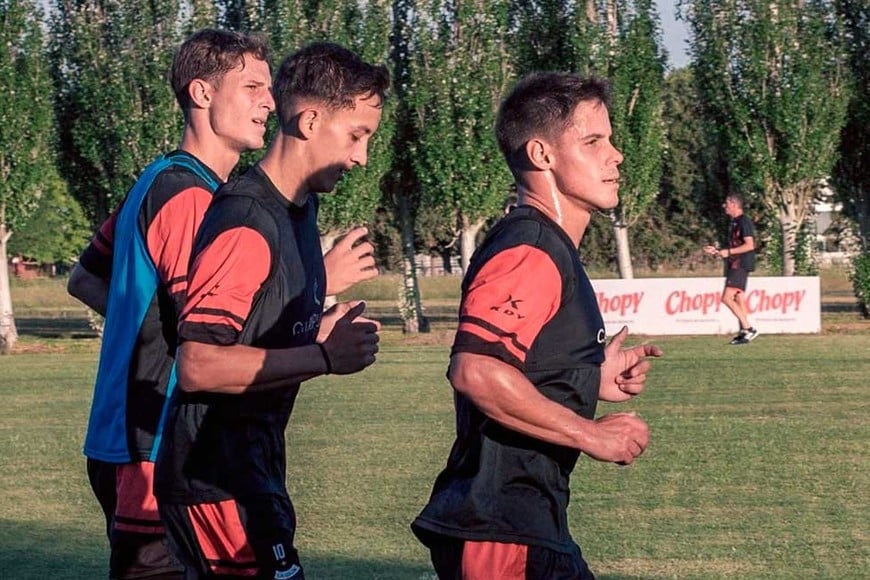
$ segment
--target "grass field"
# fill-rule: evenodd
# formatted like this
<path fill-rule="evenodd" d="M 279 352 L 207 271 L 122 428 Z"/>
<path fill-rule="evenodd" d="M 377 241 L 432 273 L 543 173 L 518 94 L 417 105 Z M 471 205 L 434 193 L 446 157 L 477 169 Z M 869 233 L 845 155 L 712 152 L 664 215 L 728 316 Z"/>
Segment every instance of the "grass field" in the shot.
<path fill-rule="evenodd" d="M 867 578 L 870 567 L 870 419 L 870 324 L 853 313 L 823 314 L 824 334 L 808 336 L 763 336 L 746 348 L 727 347 L 721 337 L 667 337 L 655 340 L 667 352 L 651 372 L 646 393 L 625 407 L 641 414 L 651 424 L 652 445 L 635 465 L 623 469 L 582 458 L 573 476 L 570 515 L 573 532 L 597 576 L 603 580 L 758 578 Z M 430 335 L 409 338 L 388 327 L 378 363 L 356 377 L 323 377 L 305 385 L 288 429 L 288 485 L 300 516 L 298 542 L 309 579 L 433 579 L 426 554 L 407 527 L 425 501 L 451 443 L 453 426 L 451 393 L 444 377 L 451 328 L 443 326 Z M 98 348 L 97 339 L 37 339 L 23 335 L 17 354 L 0 358 L 4 400 L 0 416 L 0 577 L 18 580 L 58 577 L 79 580 L 105 578 L 106 547 L 101 515 L 88 487 L 81 450 Z"/>

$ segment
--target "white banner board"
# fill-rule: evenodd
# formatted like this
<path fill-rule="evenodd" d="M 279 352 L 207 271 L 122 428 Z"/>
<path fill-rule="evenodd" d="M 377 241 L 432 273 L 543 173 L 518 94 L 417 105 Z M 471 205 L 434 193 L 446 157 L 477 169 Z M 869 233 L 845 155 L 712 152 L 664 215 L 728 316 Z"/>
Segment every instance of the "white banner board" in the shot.
<path fill-rule="evenodd" d="M 607 334 L 612 337 L 623 325 L 627 325 L 631 334 L 666 335 L 735 334 L 739 327 L 736 317 L 720 300 L 724 286 L 724 277 L 696 278 L 593 279 L 592 282 L 605 323 Z M 819 333 L 821 328 L 820 281 L 818 277 L 755 277 L 750 275 L 745 296 L 750 322 L 762 334 L 805 333 Z"/>

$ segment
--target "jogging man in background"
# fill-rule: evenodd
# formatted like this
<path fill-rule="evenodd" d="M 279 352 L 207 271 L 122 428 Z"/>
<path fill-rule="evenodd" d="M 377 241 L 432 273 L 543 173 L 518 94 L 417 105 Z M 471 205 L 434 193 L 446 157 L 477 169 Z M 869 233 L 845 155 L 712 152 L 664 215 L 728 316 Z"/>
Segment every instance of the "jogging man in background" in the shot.
<path fill-rule="evenodd" d="M 747 344 L 758 336 L 759 332 L 750 324 L 744 296 L 749 275 L 755 268 L 755 236 L 753 222 L 744 212 L 742 195 L 730 192 L 726 197 L 722 207 L 731 219 L 729 227 L 728 248 L 719 249 L 712 245 L 705 246 L 704 251 L 709 255 L 715 256 L 724 260 L 725 276 L 725 285 L 722 296 L 722 302 L 732 311 L 739 323 L 739 332 L 728 344 L 735 345 Z"/>

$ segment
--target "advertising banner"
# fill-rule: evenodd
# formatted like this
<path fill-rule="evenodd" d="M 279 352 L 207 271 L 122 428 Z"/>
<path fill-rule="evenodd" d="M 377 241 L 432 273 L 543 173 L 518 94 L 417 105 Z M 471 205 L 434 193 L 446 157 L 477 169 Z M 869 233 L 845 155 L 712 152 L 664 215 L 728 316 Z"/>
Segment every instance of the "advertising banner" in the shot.
<path fill-rule="evenodd" d="M 735 334 L 739 327 L 736 316 L 720 301 L 725 282 L 723 277 L 706 277 L 702 278 L 650 278 L 626 280 L 618 279 L 591 279 L 605 323 L 607 334 L 612 337 L 623 325 L 627 325 L 631 334 L 668 335 L 717 334 Z M 818 333 L 821 327 L 820 281 L 818 277 L 760 277 L 750 276 L 745 296 L 750 322 L 761 334 Z"/>

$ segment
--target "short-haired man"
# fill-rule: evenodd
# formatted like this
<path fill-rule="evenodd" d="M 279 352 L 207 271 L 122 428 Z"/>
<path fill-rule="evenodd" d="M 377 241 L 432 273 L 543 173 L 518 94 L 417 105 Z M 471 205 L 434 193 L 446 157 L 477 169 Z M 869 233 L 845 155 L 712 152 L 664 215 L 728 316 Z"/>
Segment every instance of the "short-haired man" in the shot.
<path fill-rule="evenodd" d="M 532 74 L 521 80 L 501 105 L 496 125 L 496 137 L 517 183 L 518 203 L 490 232 L 476 252 L 462 286 L 459 324 L 452 348 L 448 377 L 455 392 L 457 435 L 446 466 L 436 480 L 428 503 L 411 527 L 429 550 L 438 577 L 447 580 L 593 578 L 568 528 L 569 475 L 582 451 L 598 460 L 629 465 L 645 450 L 650 436 L 645 422 L 631 412 L 594 417 L 598 400 L 624 402 L 643 390 L 650 357 L 662 354 L 653 344 L 621 349 L 628 332 L 625 327 L 605 346 L 605 329 L 592 287 L 576 252 L 593 213 L 616 206 L 621 154 L 612 144 L 605 83 L 556 72 Z"/>
<path fill-rule="evenodd" d="M 302 380 L 329 373 L 350 374 L 366 368 L 376 360 L 379 324 L 363 317 L 364 302 L 340 303 L 323 313 L 326 279 L 317 226 L 318 193 L 330 192 L 345 172 L 366 164 L 368 142 L 379 125 L 389 78 L 386 68 L 366 63 L 350 51 L 332 43 L 314 43 L 287 57 L 273 81 L 279 130 L 261 161 L 240 177 L 221 187 L 205 216 L 193 251 L 188 298 L 179 323 L 178 373 L 180 390 L 171 410 L 157 463 L 155 489 L 171 541 L 193 577 L 244 577 L 298 579 L 305 577 L 294 543 L 297 518 L 286 488 L 285 430 Z"/>
<path fill-rule="evenodd" d="M 169 551 L 153 493 L 153 469 L 167 400 L 175 384 L 173 366 L 176 341 L 176 310 L 183 302 L 187 287 L 187 269 L 194 236 L 217 185 L 227 179 L 243 152 L 263 147 L 267 119 L 273 108 L 268 45 L 264 37 L 206 28 L 191 35 L 179 48 L 173 59 L 170 82 L 185 119 L 179 149 L 161 156 L 146 168 L 117 210 L 102 225 L 71 274 L 68 292 L 105 316 L 104 333 L 85 446 L 90 484 L 105 514 L 111 550 L 110 578 L 183 578 L 183 569 Z"/>
<path fill-rule="evenodd" d="M 725 285 L 722 296 L 722 302 L 730 309 L 739 322 L 739 333 L 731 339 L 729 344 L 734 345 L 748 344 L 758 336 L 759 332 L 750 324 L 744 296 L 747 286 L 749 273 L 755 269 L 755 236 L 753 222 L 744 212 L 744 201 L 740 194 L 733 192 L 727 195 L 722 206 L 726 214 L 731 218 L 728 237 L 728 247 L 720 249 L 712 245 L 705 246 L 704 251 L 709 255 L 724 259 L 725 275 Z"/>

